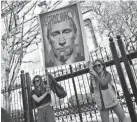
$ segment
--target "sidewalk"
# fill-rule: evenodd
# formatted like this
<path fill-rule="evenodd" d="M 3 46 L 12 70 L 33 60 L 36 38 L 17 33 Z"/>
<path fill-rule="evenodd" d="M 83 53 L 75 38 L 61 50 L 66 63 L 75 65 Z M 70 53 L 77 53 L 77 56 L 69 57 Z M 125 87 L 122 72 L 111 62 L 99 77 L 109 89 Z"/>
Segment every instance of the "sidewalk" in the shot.
<path fill-rule="evenodd" d="M 109 118 L 110 122 L 119 122 L 118 118 L 116 114 L 113 114 L 113 119 L 112 117 L 112 114 L 110 115 L 109 116 L 110 120 Z M 91 119 L 93 120 L 88 122 L 102 122 L 101 119 L 101 117 L 99 115 L 96 119 L 96 117 L 94 117 Z M 131 122 L 131 121 L 130 117 L 128 113 L 126 113 L 127 122 Z M 84 121 L 82 122 L 86 122 L 88 121 Z"/>
<path fill-rule="evenodd" d="M 102 122 L 101 120 L 101 116 L 100 118 L 99 113 L 96 117 L 95 114 L 92 118 L 92 120 L 90 116 L 86 116 L 84 117 L 83 115 L 83 122 Z M 73 120 L 68 119 L 64 119 L 64 121 L 61 120 L 63 119 L 57 120 L 55 121 L 58 122 L 80 122 L 78 115 L 77 117 L 72 119 Z M 115 114 L 114 113 L 112 117 L 112 114 L 109 115 L 109 119 L 110 121 L 108 122 L 120 122 L 118 119 L 117 115 Z M 127 122 L 131 122 L 131 121 L 130 117 L 128 113 L 126 113 Z"/>

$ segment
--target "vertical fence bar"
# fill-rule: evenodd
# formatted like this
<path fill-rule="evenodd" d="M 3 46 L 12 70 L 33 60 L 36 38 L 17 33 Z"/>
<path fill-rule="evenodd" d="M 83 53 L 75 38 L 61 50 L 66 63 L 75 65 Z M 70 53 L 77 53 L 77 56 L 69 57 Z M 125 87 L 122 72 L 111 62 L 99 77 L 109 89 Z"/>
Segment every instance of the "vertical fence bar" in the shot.
<path fill-rule="evenodd" d="M 111 38 L 109 39 L 110 43 L 110 49 L 111 47 L 112 56 L 113 56 L 116 67 L 119 77 L 121 84 L 124 94 L 127 105 L 129 112 L 132 122 L 137 122 L 137 118 L 133 105 L 129 91 L 128 87 L 127 86 L 127 85 L 123 72 L 122 68 L 120 64 L 120 60 L 117 53 L 115 45 L 113 41 L 113 38 Z"/>
<path fill-rule="evenodd" d="M 31 97 L 31 93 L 30 95 L 31 89 L 30 91 L 31 85 L 31 80 L 29 74 L 30 73 L 25 73 L 26 81 L 27 88 L 28 102 L 29 114 L 30 122 L 34 122 L 32 110 Z"/>
<path fill-rule="evenodd" d="M 27 97 L 26 84 L 26 80 L 25 75 L 23 69 L 21 72 L 20 78 L 21 76 L 21 80 L 22 94 L 23 104 L 24 112 L 24 116 L 25 122 L 30 122 L 28 116 L 29 114 L 28 109 L 28 105 L 27 101 L 28 101 Z"/>
<path fill-rule="evenodd" d="M 117 37 L 117 39 L 118 45 L 121 52 L 122 58 L 123 61 L 126 69 L 129 80 L 133 91 L 133 96 L 134 94 L 136 105 L 137 103 L 137 94 L 136 96 L 137 90 L 137 85 L 135 79 L 133 75 L 133 73 L 130 66 L 126 53 L 124 45 L 120 36 L 119 34 Z"/>
<path fill-rule="evenodd" d="M 81 110 L 80 109 L 78 97 L 75 83 L 73 74 L 72 67 L 73 66 L 69 65 L 72 79 L 73 87 L 74 85 L 74 90 L 76 98 L 77 105 L 78 109 L 79 116 L 80 118 L 80 122 L 83 122 L 82 117 Z"/>

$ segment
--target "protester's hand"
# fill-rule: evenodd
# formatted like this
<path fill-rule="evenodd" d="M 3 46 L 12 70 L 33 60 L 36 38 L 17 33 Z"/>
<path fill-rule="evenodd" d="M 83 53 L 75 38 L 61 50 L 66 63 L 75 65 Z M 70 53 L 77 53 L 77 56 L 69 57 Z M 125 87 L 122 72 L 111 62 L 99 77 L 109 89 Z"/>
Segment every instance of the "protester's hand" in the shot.
<path fill-rule="evenodd" d="M 93 70 L 91 70 L 90 73 L 90 75 L 97 76 L 97 73 Z"/>
<path fill-rule="evenodd" d="M 50 87 L 47 87 L 46 89 L 47 93 L 50 93 Z"/>
<path fill-rule="evenodd" d="M 47 75 L 50 74 L 46 68 L 45 71 L 45 72 Z"/>
<path fill-rule="evenodd" d="M 92 75 L 90 75 L 90 80 L 94 80 L 94 76 Z"/>

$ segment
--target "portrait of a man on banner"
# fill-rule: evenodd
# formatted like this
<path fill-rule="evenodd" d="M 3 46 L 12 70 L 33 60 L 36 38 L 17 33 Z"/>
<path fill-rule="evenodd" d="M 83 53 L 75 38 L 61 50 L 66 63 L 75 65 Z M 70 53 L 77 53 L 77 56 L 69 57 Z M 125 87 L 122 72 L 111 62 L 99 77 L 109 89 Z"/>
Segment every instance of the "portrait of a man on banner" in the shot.
<path fill-rule="evenodd" d="M 85 40 L 83 34 L 83 28 L 81 27 L 81 23 L 80 19 L 82 19 L 77 8 L 78 7 L 77 4 L 73 4 L 75 5 L 68 6 L 60 9 L 45 13 L 39 15 L 40 26 L 42 35 L 43 46 L 44 50 L 44 57 L 45 65 L 47 68 L 57 66 L 66 64 L 70 64 L 78 62 L 85 61 L 85 55 L 84 44 Z"/>

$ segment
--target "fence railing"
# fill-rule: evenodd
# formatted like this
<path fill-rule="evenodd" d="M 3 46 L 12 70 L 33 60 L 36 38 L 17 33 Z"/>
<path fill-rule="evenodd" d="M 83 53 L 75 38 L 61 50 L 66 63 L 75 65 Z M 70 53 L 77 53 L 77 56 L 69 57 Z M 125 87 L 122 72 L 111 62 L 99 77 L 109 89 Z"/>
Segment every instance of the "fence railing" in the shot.
<path fill-rule="evenodd" d="M 73 121 L 77 122 L 80 121 L 79 115 L 79 111 L 80 111 L 82 118 L 82 120 L 87 122 L 90 121 L 97 120 L 95 121 L 100 121 L 100 114 L 94 99 L 93 98 L 90 94 L 89 86 L 90 82 L 89 77 L 89 70 L 86 62 L 80 62 L 82 63 L 73 64 L 71 65 L 72 69 L 72 72 L 71 71 L 69 65 L 62 66 L 54 68 L 48 69 L 48 70 L 54 77 L 59 83 L 62 87 L 63 86 L 67 93 L 67 97 L 63 99 L 58 99 L 54 93 L 52 93 L 52 99 L 53 107 L 55 111 L 56 120 L 59 122 L 66 122 Z M 5 101 L 5 97 L 10 97 L 9 106 L 10 104 L 10 110 L 11 114 L 14 119 L 15 122 L 21 122 L 25 121 L 22 94 L 21 84 L 20 77 L 18 77 L 15 83 L 8 89 L 10 87 L 6 86 L 2 86 L 1 92 L 2 96 L 2 106 L 4 106 Z M 91 61 L 93 61 L 98 58 L 100 58 L 105 62 L 107 70 L 112 74 L 112 78 L 114 82 L 117 93 L 117 97 L 124 110 L 127 115 L 128 116 L 129 116 L 128 112 L 129 113 L 126 101 L 120 82 L 119 76 L 116 70 L 116 67 L 115 62 L 111 53 L 110 48 L 108 51 L 106 48 L 100 47 L 96 50 L 91 52 L 90 55 Z M 137 80 L 137 48 L 134 44 L 132 50 L 128 50 L 127 56 L 131 66 L 131 68 L 135 77 L 136 82 Z M 133 92 L 123 61 L 120 51 L 119 51 L 118 55 L 119 55 L 120 60 L 123 72 L 124 72 L 124 76 L 128 85 L 128 89 L 130 89 L 130 97 L 132 98 L 133 106 L 134 104 L 134 109 L 137 109 L 137 106 Z M 31 75 L 32 77 L 38 74 L 42 76 L 44 76 L 44 69 L 39 70 L 41 71 L 36 71 L 32 74 Z M 112 112 L 110 112 L 111 116 L 111 118 L 114 122 L 117 121 L 113 118 L 116 118 L 115 114 Z M 72 73 L 73 71 L 73 75 L 75 83 L 75 87 L 74 89 L 74 84 L 72 78 Z M 33 114 L 36 115 L 37 111 L 37 109 L 33 111 Z M 75 89 L 76 89 L 77 93 L 77 100 L 75 95 L 76 97 Z M 34 121 L 38 119 L 35 115 L 34 117 L 35 117 Z M 6 95 L 10 92 L 10 96 Z M 79 104 L 76 103 L 78 99 Z M 31 83 L 31 80 L 28 81 Z"/>

